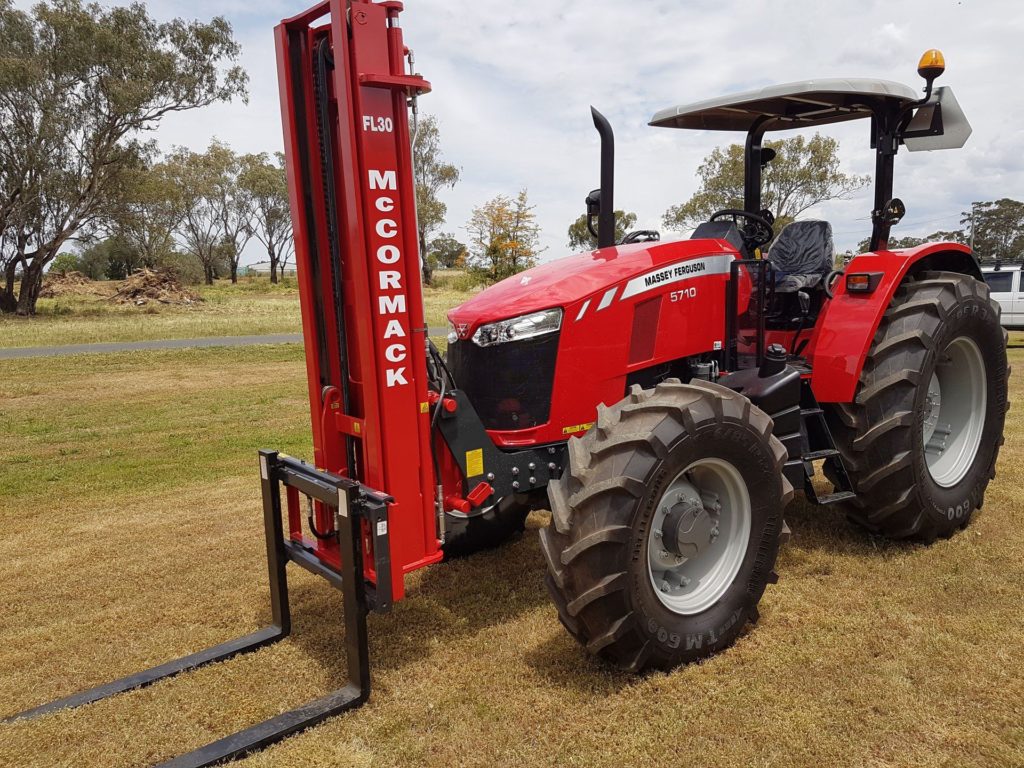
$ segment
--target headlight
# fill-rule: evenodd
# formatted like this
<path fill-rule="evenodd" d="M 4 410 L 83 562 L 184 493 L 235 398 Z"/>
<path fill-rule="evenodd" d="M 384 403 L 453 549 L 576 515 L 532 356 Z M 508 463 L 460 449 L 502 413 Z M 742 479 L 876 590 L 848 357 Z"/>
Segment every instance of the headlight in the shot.
<path fill-rule="evenodd" d="M 479 347 L 486 347 L 511 341 L 531 338 L 560 330 L 562 315 L 562 308 L 555 308 L 481 326 L 473 335 L 473 340 Z"/>
<path fill-rule="evenodd" d="M 448 344 L 455 344 L 458 340 L 458 335 L 455 328 L 454 324 L 449 320 L 447 325 L 448 329 L 447 336 L 447 340 Z"/>

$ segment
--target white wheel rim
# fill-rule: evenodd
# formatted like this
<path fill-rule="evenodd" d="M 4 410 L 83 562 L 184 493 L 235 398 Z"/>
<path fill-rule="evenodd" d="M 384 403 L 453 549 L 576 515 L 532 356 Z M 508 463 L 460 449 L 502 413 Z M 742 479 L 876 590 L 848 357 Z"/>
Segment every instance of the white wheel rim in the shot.
<path fill-rule="evenodd" d="M 962 480 L 974 462 L 980 446 L 987 404 L 986 371 L 980 349 L 972 339 L 962 336 L 953 340 L 941 354 L 929 383 L 922 424 L 922 439 L 927 467 L 933 480 L 941 487 L 952 487 Z"/>
<path fill-rule="evenodd" d="M 714 457 L 694 462 L 676 476 L 659 499 L 648 537 L 648 571 L 655 593 L 662 604 L 675 613 L 687 616 L 701 613 L 717 602 L 734 582 L 747 550 L 751 527 L 751 508 L 748 490 L 739 471 L 729 462 Z M 669 529 L 677 534 L 665 536 Z"/>

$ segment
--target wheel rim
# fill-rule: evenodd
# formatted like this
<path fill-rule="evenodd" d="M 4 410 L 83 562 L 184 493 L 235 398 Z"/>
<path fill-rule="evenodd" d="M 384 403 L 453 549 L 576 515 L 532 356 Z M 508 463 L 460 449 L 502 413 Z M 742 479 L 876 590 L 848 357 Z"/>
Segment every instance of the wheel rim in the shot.
<path fill-rule="evenodd" d="M 941 487 L 951 487 L 961 481 L 973 464 L 978 452 L 985 418 L 987 394 L 985 368 L 980 349 L 974 341 L 966 337 L 958 337 L 948 345 L 936 365 L 930 380 L 924 410 L 922 433 L 926 463 L 932 479 Z"/>
<path fill-rule="evenodd" d="M 648 537 L 648 571 L 655 592 L 662 604 L 677 614 L 690 615 L 702 612 L 719 600 L 735 579 L 746 553 L 751 529 L 751 514 L 749 493 L 740 473 L 731 463 L 715 458 L 694 462 L 677 475 L 659 499 Z"/>

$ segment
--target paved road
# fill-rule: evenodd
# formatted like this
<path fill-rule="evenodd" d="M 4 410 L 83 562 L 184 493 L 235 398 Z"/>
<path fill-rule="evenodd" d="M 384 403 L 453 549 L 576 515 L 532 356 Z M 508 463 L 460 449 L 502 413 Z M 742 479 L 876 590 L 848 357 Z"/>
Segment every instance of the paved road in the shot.
<path fill-rule="evenodd" d="M 115 342 L 39 347 L 0 348 L 0 359 L 12 359 L 97 353 L 110 353 L 134 351 L 204 347 L 243 346 L 262 344 L 302 343 L 302 334 L 272 334 L 262 335 L 192 338 L 194 339 L 170 339 L 124 342 Z M 432 336 L 443 336 L 447 331 L 443 328 L 429 328 L 428 333 Z"/>

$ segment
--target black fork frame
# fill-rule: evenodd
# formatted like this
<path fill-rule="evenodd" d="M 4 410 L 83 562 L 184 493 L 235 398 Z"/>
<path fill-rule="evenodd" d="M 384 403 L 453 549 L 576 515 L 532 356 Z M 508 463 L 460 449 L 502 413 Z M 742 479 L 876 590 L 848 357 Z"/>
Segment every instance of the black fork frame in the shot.
<path fill-rule="evenodd" d="M 291 627 L 286 567 L 289 560 L 322 576 L 342 591 L 343 597 L 348 683 L 330 694 L 161 764 L 173 768 L 199 768 L 242 757 L 343 712 L 363 705 L 370 695 L 369 655 L 366 617 L 369 610 L 388 611 L 391 603 L 390 562 L 387 532 L 387 511 L 391 498 L 352 480 L 318 470 L 298 460 L 273 451 L 259 451 L 272 623 L 257 631 L 103 685 L 7 717 L 0 723 L 26 719 L 95 702 L 120 693 L 141 688 L 178 674 L 266 647 L 290 635 Z M 280 486 L 287 485 L 337 511 L 336 530 L 343 569 L 341 573 L 327 566 L 302 544 L 284 540 Z M 374 566 L 379 582 L 375 588 L 364 580 L 362 556 L 363 518 L 373 539 Z"/>

